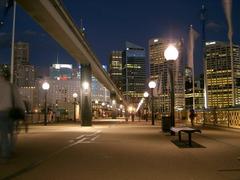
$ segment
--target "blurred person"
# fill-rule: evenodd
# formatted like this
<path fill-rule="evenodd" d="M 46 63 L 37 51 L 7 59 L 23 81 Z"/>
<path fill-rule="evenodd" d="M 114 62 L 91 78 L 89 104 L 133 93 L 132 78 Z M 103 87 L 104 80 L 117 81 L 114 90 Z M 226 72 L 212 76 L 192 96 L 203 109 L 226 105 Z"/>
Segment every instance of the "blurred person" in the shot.
<path fill-rule="evenodd" d="M 195 109 L 190 109 L 189 119 L 190 117 L 192 127 L 194 127 L 194 120 L 196 116 L 196 114 L 194 110 Z"/>
<path fill-rule="evenodd" d="M 53 123 L 53 112 L 50 108 L 48 111 L 48 113 L 49 119 L 48 117 L 49 123 Z"/>
<path fill-rule="evenodd" d="M 10 84 L 9 79 L 9 74 L 3 73 L 1 70 L 0 75 L 0 92 L 1 96 L 0 107 L 0 135 L 1 143 L 0 150 L 1 154 L 0 154 L 2 159 L 6 160 L 11 157 L 12 152 L 13 154 L 16 137 L 16 130 L 15 128 L 17 124 L 17 119 L 14 119 L 10 117 L 10 112 L 13 108 L 13 101 L 14 103 L 14 107 L 17 108 L 21 109 L 24 114 L 24 105 L 22 100 L 21 99 L 16 87 L 15 86 Z"/>
<path fill-rule="evenodd" d="M 30 110 L 30 106 L 29 102 L 28 102 L 25 100 L 23 101 L 24 105 L 26 114 L 23 122 L 25 130 L 25 133 L 29 132 L 28 131 L 29 120 L 29 116 L 31 112 Z"/>
<path fill-rule="evenodd" d="M 132 111 L 131 115 L 131 119 L 133 123 L 134 121 L 135 115 Z"/>
<path fill-rule="evenodd" d="M 128 122 L 129 116 L 129 112 L 127 110 L 125 113 L 125 121 Z"/>

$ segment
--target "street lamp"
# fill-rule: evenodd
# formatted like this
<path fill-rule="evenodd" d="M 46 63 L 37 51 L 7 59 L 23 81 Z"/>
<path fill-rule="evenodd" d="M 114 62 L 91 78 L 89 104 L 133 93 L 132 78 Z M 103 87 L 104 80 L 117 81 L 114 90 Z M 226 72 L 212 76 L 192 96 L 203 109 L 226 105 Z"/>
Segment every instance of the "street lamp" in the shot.
<path fill-rule="evenodd" d="M 85 80 L 82 84 L 83 91 L 86 96 L 88 93 L 89 86 L 90 86 L 88 82 L 86 81 Z"/>
<path fill-rule="evenodd" d="M 151 90 L 151 94 L 152 104 L 152 125 L 154 125 L 155 124 L 154 119 L 154 103 L 153 90 L 156 86 L 156 82 L 154 81 L 150 81 L 148 85 Z"/>
<path fill-rule="evenodd" d="M 78 94 L 77 93 L 73 93 L 74 103 L 73 102 L 74 106 L 74 122 L 76 122 L 76 106 Z"/>
<path fill-rule="evenodd" d="M 173 71 L 172 66 L 169 64 L 168 63 L 168 67 L 170 78 L 170 91 L 171 95 L 170 93 L 171 101 L 171 113 L 170 117 L 171 119 L 170 123 L 171 127 L 174 127 L 175 125 L 174 108 L 175 104 L 174 106 L 175 100 L 174 86 Z M 164 56 L 166 60 L 173 63 L 173 61 L 175 61 L 178 57 L 179 53 L 175 46 L 171 45 L 170 44 L 164 52 Z"/>
<path fill-rule="evenodd" d="M 144 92 L 144 94 L 143 95 L 146 100 L 146 104 L 145 113 L 145 120 L 148 121 L 148 101 L 149 93 L 148 92 Z"/>
<path fill-rule="evenodd" d="M 116 101 L 114 98 L 112 101 L 112 119 L 116 119 L 117 117 L 116 105 Z"/>
<path fill-rule="evenodd" d="M 44 104 L 45 109 L 44 118 L 44 124 L 46 127 L 47 123 L 47 92 L 50 87 L 49 83 L 48 82 L 44 82 L 42 85 L 42 88 L 45 92 L 45 104 L 44 102 L 45 106 Z"/>

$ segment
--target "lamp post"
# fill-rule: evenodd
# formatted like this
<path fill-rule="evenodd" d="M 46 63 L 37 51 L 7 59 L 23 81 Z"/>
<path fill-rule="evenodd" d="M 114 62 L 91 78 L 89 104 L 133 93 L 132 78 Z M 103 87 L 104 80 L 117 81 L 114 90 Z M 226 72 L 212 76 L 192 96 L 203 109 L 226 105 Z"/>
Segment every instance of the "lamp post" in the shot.
<path fill-rule="evenodd" d="M 171 105 L 171 111 L 170 116 L 171 120 L 170 123 L 171 127 L 174 127 L 175 125 L 174 108 L 175 98 L 174 85 L 173 70 L 171 65 L 169 64 L 168 63 L 168 67 L 170 79 L 170 89 Z M 164 56 L 166 60 L 173 63 L 178 57 L 179 53 L 175 46 L 171 45 L 170 44 L 164 52 Z"/>
<path fill-rule="evenodd" d="M 116 119 L 117 118 L 116 105 L 116 101 L 114 98 L 112 101 L 112 119 Z"/>
<path fill-rule="evenodd" d="M 148 85 L 151 90 L 151 97 L 152 103 L 151 101 L 152 113 L 152 125 L 154 125 L 155 124 L 154 119 L 154 103 L 153 90 L 156 86 L 156 82 L 154 81 L 150 81 Z"/>
<path fill-rule="evenodd" d="M 98 111 L 99 113 L 98 105 L 99 101 L 97 100 L 96 100 L 94 102 L 95 106 L 94 104 L 94 111 L 92 112 L 94 112 L 93 116 L 95 117 L 93 118 L 98 118 Z"/>
<path fill-rule="evenodd" d="M 44 106 L 45 110 L 44 117 L 44 124 L 46 127 L 47 123 L 47 92 L 50 87 L 49 83 L 48 82 L 44 82 L 42 85 L 42 88 L 45 92 L 45 99 Z"/>
<path fill-rule="evenodd" d="M 76 105 L 78 94 L 77 93 L 73 93 L 74 103 L 73 102 L 74 106 L 74 122 L 76 122 Z"/>
<path fill-rule="evenodd" d="M 87 77 L 82 77 L 82 79 L 87 79 L 83 81 L 81 87 L 82 85 L 81 102 L 81 125 L 84 126 L 91 126 L 92 124 L 92 118 L 93 113 L 92 112 L 93 106 L 91 98 L 91 79 L 86 75 L 82 75 Z"/>
<path fill-rule="evenodd" d="M 144 92 L 144 95 L 143 93 L 145 100 L 146 98 L 146 108 L 145 111 L 146 109 L 145 116 L 145 120 L 148 121 L 148 101 L 149 93 L 148 92 Z"/>
<path fill-rule="evenodd" d="M 120 109 L 120 117 L 122 117 L 123 109 L 123 105 L 121 103 L 119 107 Z"/>

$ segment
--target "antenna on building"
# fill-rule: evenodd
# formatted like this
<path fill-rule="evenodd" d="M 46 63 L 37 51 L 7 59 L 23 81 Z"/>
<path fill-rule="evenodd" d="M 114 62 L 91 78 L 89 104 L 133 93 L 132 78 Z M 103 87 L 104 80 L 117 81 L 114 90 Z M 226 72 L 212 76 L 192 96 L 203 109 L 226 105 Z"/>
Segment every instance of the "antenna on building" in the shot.
<path fill-rule="evenodd" d="M 202 55 L 204 76 L 204 105 L 205 109 L 208 108 L 208 104 L 207 99 L 208 99 L 207 94 L 207 76 L 206 71 L 207 69 L 205 59 L 205 51 L 206 35 L 206 19 L 207 21 L 206 14 L 206 10 L 207 12 L 206 5 L 206 1 L 204 0 L 202 0 L 201 11 L 200 19 L 202 24 Z"/>
<path fill-rule="evenodd" d="M 59 64 L 59 53 L 57 53 L 57 64 Z"/>
<path fill-rule="evenodd" d="M 202 43 L 206 44 L 205 43 L 206 39 L 206 34 L 205 30 L 206 26 L 206 10 L 207 12 L 206 8 L 206 4 L 205 0 L 202 0 L 201 11 L 200 19 L 202 24 Z"/>

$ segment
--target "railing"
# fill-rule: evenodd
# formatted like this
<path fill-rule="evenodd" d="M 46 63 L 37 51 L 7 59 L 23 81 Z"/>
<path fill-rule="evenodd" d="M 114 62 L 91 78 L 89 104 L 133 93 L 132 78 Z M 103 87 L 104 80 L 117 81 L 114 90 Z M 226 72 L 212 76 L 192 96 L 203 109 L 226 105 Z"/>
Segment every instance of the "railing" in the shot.
<path fill-rule="evenodd" d="M 223 109 L 215 109 L 199 110 L 195 113 L 197 113 L 195 120 L 197 124 L 210 125 L 218 126 L 223 127 L 240 128 L 240 109 L 232 108 L 225 108 Z"/>
<path fill-rule="evenodd" d="M 32 113 L 30 114 L 25 114 L 25 120 L 30 124 L 35 124 L 44 123 L 44 113 Z M 57 118 L 55 114 L 51 115 L 47 114 L 47 121 L 50 122 L 59 122 L 69 120 L 69 116 L 67 115 L 59 115 L 61 116 Z"/>

